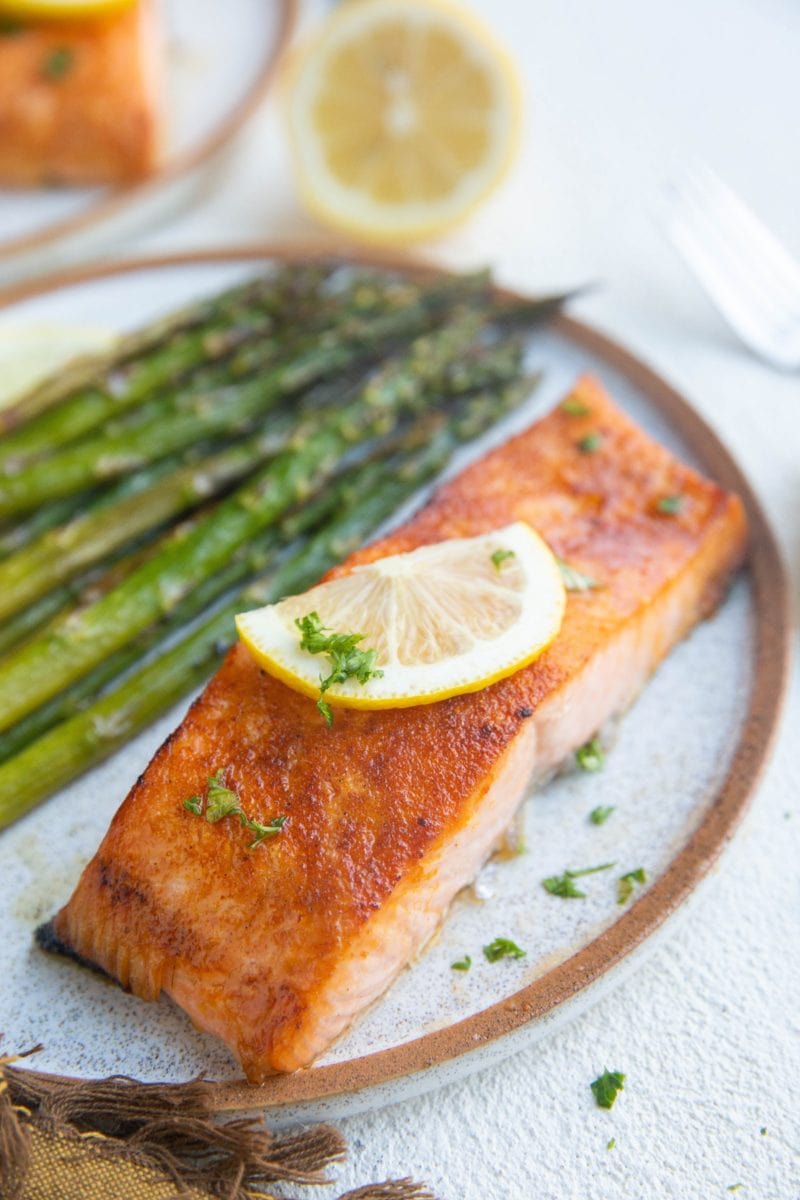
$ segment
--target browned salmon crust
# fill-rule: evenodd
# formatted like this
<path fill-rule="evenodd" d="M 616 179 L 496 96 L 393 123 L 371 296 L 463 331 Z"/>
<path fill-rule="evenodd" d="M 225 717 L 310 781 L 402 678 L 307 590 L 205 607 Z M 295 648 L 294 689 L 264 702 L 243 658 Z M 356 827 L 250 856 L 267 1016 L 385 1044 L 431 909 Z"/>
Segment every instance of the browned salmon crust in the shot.
<path fill-rule="evenodd" d="M 0 38 L 0 183 L 16 186 L 115 184 L 141 179 L 156 166 L 161 138 L 163 36 L 154 0 L 141 0 L 132 7 L 102 20 L 45 21 L 30 23 Z"/>
<path fill-rule="evenodd" d="M 265 674 L 239 644 L 129 794 L 70 901 L 54 920 L 57 937 L 145 999 L 167 991 L 199 1025 L 225 1039 L 252 1080 L 307 1065 L 386 987 L 432 933 L 456 891 L 472 878 L 513 816 L 531 776 L 546 773 L 630 700 L 669 649 L 716 606 L 745 551 L 746 527 L 741 501 L 680 463 L 618 411 L 597 383 L 585 377 L 573 395 L 589 411 L 579 417 L 560 408 L 462 472 L 405 526 L 348 560 L 341 569 L 447 537 L 479 534 L 521 518 L 539 530 L 557 554 L 603 585 L 598 590 L 570 594 L 562 631 L 538 662 L 482 691 L 415 708 L 369 712 L 338 710 L 332 730 L 324 726 L 313 702 Z M 232 820 L 211 826 L 185 810 L 182 802 L 223 766 L 246 811 L 262 821 L 288 813 L 282 836 L 249 852 L 248 833 Z M 678 514 L 660 512 L 660 497 L 681 495 Z M 578 445 L 591 432 L 602 439 L 592 454 Z"/>

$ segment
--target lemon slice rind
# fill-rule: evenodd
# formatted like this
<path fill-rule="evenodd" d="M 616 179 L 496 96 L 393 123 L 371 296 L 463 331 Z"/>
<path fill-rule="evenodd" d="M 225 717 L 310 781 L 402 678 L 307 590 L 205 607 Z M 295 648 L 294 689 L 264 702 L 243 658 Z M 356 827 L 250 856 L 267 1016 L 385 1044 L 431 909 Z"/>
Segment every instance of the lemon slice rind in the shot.
<path fill-rule="evenodd" d="M 35 19 L 65 19 L 100 17 L 113 14 L 131 6 L 136 0 L 3 0 L 0 9 L 2 14 Z"/>
<path fill-rule="evenodd" d="M 454 539 L 369 563 L 296 597 L 237 616 L 236 623 L 242 640 L 261 667 L 296 691 L 317 699 L 321 675 L 327 674 L 329 659 L 300 649 L 300 635 L 294 620 L 316 610 L 325 626 L 338 632 L 364 632 L 363 650 L 380 647 L 376 664 L 385 674 L 363 685 L 353 680 L 331 687 L 324 696 L 332 705 L 365 710 L 417 706 L 481 689 L 518 671 L 539 657 L 557 634 L 563 618 L 566 596 L 557 562 L 542 538 L 522 521 L 475 538 Z M 422 628 L 430 617 L 456 639 L 464 640 L 463 649 L 434 661 L 399 661 L 403 648 L 392 644 L 392 613 L 364 608 L 382 591 L 396 600 L 408 590 L 388 582 L 404 573 L 411 582 L 410 595 L 416 594 L 415 577 L 428 593 L 427 607 L 416 614 Z M 484 611 L 496 605 L 507 627 L 482 638 L 480 624 L 491 624 Z M 491 557 L 496 551 L 513 552 L 496 567 Z M 447 577 L 461 556 L 454 580 Z M 472 560 L 475 574 L 464 573 Z M 354 600 L 347 605 L 348 588 Z M 447 613 L 458 602 L 461 609 Z M 438 556 L 441 569 L 433 569 Z"/>

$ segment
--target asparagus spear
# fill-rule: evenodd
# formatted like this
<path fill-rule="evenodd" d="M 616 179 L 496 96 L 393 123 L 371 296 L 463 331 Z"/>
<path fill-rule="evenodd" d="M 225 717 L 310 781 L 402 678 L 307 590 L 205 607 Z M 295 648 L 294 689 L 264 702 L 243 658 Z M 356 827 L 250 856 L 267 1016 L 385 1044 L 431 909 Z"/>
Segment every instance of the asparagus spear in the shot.
<path fill-rule="evenodd" d="M 220 491 L 286 446 L 302 418 L 302 409 L 299 417 L 290 412 L 278 415 L 264 432 L 204 460 L 182 467 L 169 474 L 151 470 L 157 477 L 149 488 L 138 488 L 115 504 L 102 503 L 66 524 L 47 533 L 0 565 L 0 620 L 5 619 L 127 542 Z M 482 348 L 448 368 L 446 390 L 455 394 L 467 387 L 495 384 L 518 374 L 522 355 L 521 344 L 515 339 Z M 312 396 L 308 406 L 320 404 L 320 400 Z M 331 401 L 330 389 L 321 402 Z"/>
<path fill-rule="evenodd" d="M 116 352 L 99 361 L 95 360 L 64 372 L 21 403 L 29 415 L 43 402 L 45 411 L 0 440 L 0 472 L 13 473 L 30 459 L 68 443 L 106 423 L 112 415 L 126 412 L 198 368 L 198 381 L 203 388 L 220 387 L 225 381 L 225 370 L 209 368 L 208 361 L 226 357 L 233 347 L 243 342 L 253 345 L 255 366 L 264 366 L 263 331 L 278 329 L 290 319 L 293 327 L 306 324 L 310 316 L 312 328 L 320 330 L 344 312 L 364 313 L 397 310 L 414 303 L 422 294 L 459 295 L 478 288 L 485 292 L 487 277 L 484 273 L 446 279 L 433 285 L 417 285 L 379 275 L 355 276 L 339 292 L 329 286 L 336 264 L 314 263 L 288 267 L 255 280 L 122 339 Z M 0 429 L 9 429 L 23 419 L 18 407 L 6 411 L 6 422 Z"/>
<path fill-rule="evenodd" d="M 58 453 L 6 477 L 0 484 L 0 517 L 30 510 L 49 500 L 74 493 L 133 470 L 165 455 L 179 450 L 202 438 L 239 432 L 278 404 L 282 397 L 298 391 L 326 375 L 349 368 L 377 349 L 383 349 L 397 338 L 417 334 L 430 324 L 431 312 L 427 296 L 416 305 L 404 307 L 371 320 L 347 319 L 327 335 L 302 338 L 297 350 L 267 372 L 210 393 L 201 392 L 189 398 L 173 397 L 165 402 L 164 411 L 139 426 L 114 436 L 100 435 L 65 448 Z"/>
<path fill-rule="evenodd" d="M 146 396 L 179 378 L 202 361 L 227 355 L 233 347 L 273 326 L 276 318 L 286 317 L 300 300 L 317 294 L 333 268 L 329 263 L 284 268 L 258 277 L 122 337 L 109 354 L 79 361 L 40 386 L 0 414 L 0 431 L 8 431 L 2 441 L 2 459 L 22 459 L 66 442 L 97 426 L 113 413 L 139 403 Z"/>
<path fill-rule="evenodd" d="M 10 522 L 0 533 L 0 562 L 23 548 L 48 531 L 68 521 L 88 504 L 92 504 L 92 496 L 80 493 L 41 507 L 22 522 Z"/>
<path fill-rule="evenodd" d="M 278 529 L 270 529 L 253 544 L 241 547 L 226 566 L 204 581 L 164 620 L 153 625 L 131 643 L 122 647 L 69 688 L 32 712 L 0 736 L 0 762 L 5 761 L 49 729 L 87 707 L 109 683 L 140 661 L 155 645 L 186 626 L 207 608 L 249 577 L 263 570 L 284 544 L 290 544 L 346 503 L 353 503 L 355 496 L 354 487 L 358 486 L 359 494 L 365 494 L 382 483 L 386 470 L 385 462 L 380 461 L 355 466 L 316 498 L 285 517 Z"/>
<path fill-rule="evenodd" d="M 169 472 L 149 472 L 157 476 L 148 488 L 125 495 L 113 504 L 98 504 L 59 527 L 48 532 L 0 564 L 0 622 L 32 603 L 51 589 L 105 558 L 112 552 L 227 488 L 286 445 L 298 422 L 291 413 L 279 416 L 266 431 L 227 448 L 215 455 L 187 464 Z"/>
<path fill-rule="evenodd" d="M 390 432 L 404 415 L 423 406 L 441 384 L 448 367 L 474 343 L 481 319 L 470 313 L 450 322 L 434 333 L 417 339 L 404 355 L 388 362 L 350 402 L 298 435 L 296 445 L 265 466 L 187 533 L 152 557 L 118 587 L 75 617 L 67 617 L 53 630 L 14 651 L 0 666 L 0 732 L 83 675 L 159 618 L 171 611 L 200 581 L 223 566 L 234 549 L 277 521 L 292 505 L 317 490 L 333 475 L 342 456 L 356 443 Z"/>
<path fill-rule="evenodd" d="M 306 589 L 343 556 L 352 551 L 424 483 L 444 467 L 458 444 L 477 436 L 529 395 L 533 381 L 525 378 L 507 385 L 499 392 L 490 391 L 461 399 L 452 414 L 437 414 L 436 427 L 426 426 L 416 449 L 399 461 L 395 458 L 383 464 L 378 476 L 354 471 L 337 491 L 338 512 L 323 528 L 277 568 L 248 587 L 158 659 L 146 664 L 88 707 L 52 729 L 0 765 L 0 829 L 35 807 L 40 801 L 105 758 L 208 676 L 219 657 L 235 641 L 234 613 Z"/>

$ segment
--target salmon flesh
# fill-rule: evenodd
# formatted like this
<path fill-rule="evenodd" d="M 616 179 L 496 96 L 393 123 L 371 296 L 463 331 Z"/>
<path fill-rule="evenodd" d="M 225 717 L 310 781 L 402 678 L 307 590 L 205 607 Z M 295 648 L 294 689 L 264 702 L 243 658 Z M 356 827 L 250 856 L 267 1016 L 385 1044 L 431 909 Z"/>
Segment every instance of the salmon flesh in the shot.
<path fill-rule="evenodd" d="M 131 7 L 100 20 L 52 20 L 12 23 L 0 40 L 0 184 L 22 187 L 69 185 L 119 184 L 143 178 L 156 167 L 161 144 L 164 79 L 165 38 L 156 0 L 140 0 Z"/>
<path fill-rule="evenodd" d="M 591 378 L 584 377 L 564 405 L 467 468 L 400 529 L 349 558 L 337 571 L 447 538 L 477 535 L 522 519 L 539 531 L 557 555 L 602 586 L 569 594 L 563 627 L 550 648 L 533 664 L 481 691 L 414 708 L 374 711 L 339 710 L 329 730 L 312 701 L 263 672 L 239 643 L 129 794 L 53 929 L 62 944 L 146 1000 L 169 994 L 201 1029 L 217 1034 L 237 1056 L 251 1082 L 309 1065 L 388 987 L 436 930 L 456 893 L 473 879 L 512 820 L 530 782 L 547 774 L 632 700 L 669 649 L 716 607 L 745 552 L 746 522 L 740 500 L 685 466 L 625 417 Z M 280 836 L 251 851 L 251 836 L 234 820 L 211 825 L 185 809 L 183 801 L 223 767 L 247 814 L 266 824 L 279 813 L 289 816 Z M 662 498 L 681 496 L 680 511 L 663 511 Z"/>

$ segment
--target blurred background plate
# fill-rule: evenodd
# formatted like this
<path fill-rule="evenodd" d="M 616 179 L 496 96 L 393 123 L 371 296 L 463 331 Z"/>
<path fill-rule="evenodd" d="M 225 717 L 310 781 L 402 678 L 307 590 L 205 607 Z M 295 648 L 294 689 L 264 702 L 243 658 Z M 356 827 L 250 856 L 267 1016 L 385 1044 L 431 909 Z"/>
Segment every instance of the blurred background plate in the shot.
<path fill-rule="evenodd" d="M 30 1064 L 43 1071 L 85 1077 L 121 1072 L 149 1080 L 180 1080 L 203 1074 L 215 1080 L 219 1109 L 268 1108 L 275 1123 L 345 1114 L 408 1098 L 498 1061 L 578 1014 L 636 967 L 671 917 L 694 895 L 738 825 L 766 760 L 776 727 L 785 683 L 789 640 L 787 586 L 775 542 L 751 487 L 718 439 L 685 399 L 624 349 L 579 322 L 562 317 L 552 329 L 532 336 L 528 364 L 545 372 L 544 382 L 524 408 L 457 456 L 452 471 L 540 416 L 562 397 L 582 370 L 595 373 L 626 412 L 679 456 L 741 495 L 747 508 L 752 534 L 750 562 L 721 608 L 673 652 L 614 731 L 605 769 L 599 775 L 567 772 L 539 791 L 523 811 L 526 852 L 485 868 L 477 887 L 459 895 L 436 940 L 387 993 L 313 1068 L 249 1089 L 222 1043 L 200 1033 L 172 1003 L 145 1004 L 73 963 L 55 961 L 34 947 L 33 930 L 66 900 L 131 784 L 187 709 L 185 701 L 111 758 L 0 836 L 0 1027 L 12 1052 L 41 1041 L 46 1049 Z M 0 313 L 3 322 L 65 320 L 129 329 L 163 311 L 236 281 L 266 259 L 293 253 L 275 248 L 249 248 L 149 260 L 86 270 L 18 291 Z M 588 880 L 586 901 L 574 904 L 546 894 L 539 883 L 550 874 L 613 860 L 617 869 Z M 528 954 L 519 962 L 486 963 L 480 948 L 498 936 L 513 938 Z M 647 886 L 626 909 L 617 904 L 615 877 L 640 867 L 647 871 Z M 613 818 L 600 828 L 587 817 L 597 805 L 615 805 Z M 450 969 L 466 953 L 474 960 L 469 974 Z"/>
<path fill-rule="evenodd" d="M 57 265 L 93 248 L 102 236 L 106 244 L 180 208 L 202 181 L 203 171 L 230 142 L 267 93 L 278 62 L 295 25 L 299 0 L 226 0 L 223 18 L 218 0 L 163 0 L 167 27 L 167 119 L 166 148 L 160 168 L 144 181 L 118 188 L 69 188 L 18 190 L 0 188 L 0 284 L 21 275 Z"/>

